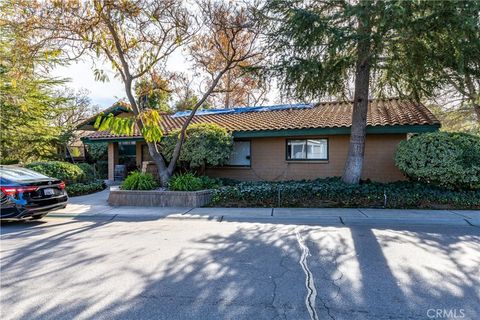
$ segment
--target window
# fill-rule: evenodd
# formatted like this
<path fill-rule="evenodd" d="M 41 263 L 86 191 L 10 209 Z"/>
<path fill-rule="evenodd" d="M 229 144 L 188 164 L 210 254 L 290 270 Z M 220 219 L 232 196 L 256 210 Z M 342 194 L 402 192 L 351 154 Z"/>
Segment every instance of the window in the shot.
<path fill-rule="evenodd" d="M 123 164 L 132 166 L 132 167 L 136 165 L 136 145 L 135 141 L 123 141 L 118 143 L 118 148 L 119 164 Z"/>
<path fill-rule="evenodd" d="M 328 160 L 328 139 L 293 139 L 291 140 L 287 140 L 287 160 Z"/>
<path fill-rule="evenodd" d="M 251 165 L 251 159 L 250 155 L 251 155 L 250 148 L 251 149 L 250 141 L 234 141 L 233 146 L 233 150 L 231 154 L 227 163 L 228 166 L 242 166 L 246 167 Z"/>

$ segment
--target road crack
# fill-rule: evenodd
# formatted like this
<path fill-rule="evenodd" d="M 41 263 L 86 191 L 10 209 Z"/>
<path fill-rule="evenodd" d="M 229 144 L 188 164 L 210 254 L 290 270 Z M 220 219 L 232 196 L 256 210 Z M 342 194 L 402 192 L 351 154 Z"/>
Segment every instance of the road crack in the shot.
<path fill-rule="evenodd" d="M 307 290 L 307 294 L 305 300 L 306 306 L 310 316 L 310 320 L 319 320 L 318 315 L 315 306 L 316 302 L 316 298 L 317 292 L 315 287 L 314 278 L 312 273 L 308 266 L 307 258 L 309 255 L 309 249 L 305 244 L 301 235 L 298 228 L 295 230 L 297 241 L 302 252 L 299 262 L 304 272 L 306 277 L 305 284 Z"/>
<path fill-rule="evenodd" d="M 340 295 L 341 287 L 336 283 L 342 280 L 344 275 L 339 266 L 338 259 L 338 255 L 330 249 L 324 249 L 328 251 L 327 257 L 333 257 L 330 259 L 325 259 L 326 262 L 331 262 L 334 266 L 334 270 L 338 271 L 341 274 L 337 278 L 325 277 L 327 276 L 319 278 L 330 283 L 335 289 L 335 294 L 332 298 L 324 299 L 320 296 L 318 296 L 318 300 L 320 300 L 323 306 L 326 310 L 329 317 L 333 320 L 336 318 L 332 315 L 331 310 L 327 303 L 336 299 Z M 323 266 L 323 262 L 320 260 L 324 260 L 320 255 L 319 260 L 319 267 L 324 275 L 328 274 L 328 272 Z M 312 241 L 308 240 L 305 243 L 311 242 L 316 243 Z"/>

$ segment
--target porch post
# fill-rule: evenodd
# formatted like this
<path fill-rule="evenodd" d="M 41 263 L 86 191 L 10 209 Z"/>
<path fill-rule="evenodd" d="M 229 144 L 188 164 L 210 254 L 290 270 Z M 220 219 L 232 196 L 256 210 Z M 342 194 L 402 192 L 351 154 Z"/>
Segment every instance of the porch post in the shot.
<path fill-rule="evenodd" d="M 115 165 L 117 165 L 119 160 L 118 153 L 118 142 L 112 142 L 108 144 L 108 180 L 113 181 L 114 181 L 115 169 Z"/>
<path fill-rule="evenodd" d="M 136 144 L 136 165 L 139 170 L 143 169 L 142 168 L 142 146 L 143 142 L 139 141 L 137 141 Z"/>

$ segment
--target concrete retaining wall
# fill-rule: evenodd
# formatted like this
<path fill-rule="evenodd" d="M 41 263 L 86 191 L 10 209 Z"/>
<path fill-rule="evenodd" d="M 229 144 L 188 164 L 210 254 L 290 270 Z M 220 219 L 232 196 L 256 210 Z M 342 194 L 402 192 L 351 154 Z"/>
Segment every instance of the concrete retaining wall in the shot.
<path fill-rule="evenodd" d="M 175 207 L 200 207 L 210 203 L 212 196 L 212 190 L 190 191 L 171 191 L 151 190 L 147 191 L 133 190 L 111 190 L 108 199 L 108 203 L 113 206 L 142 206 Z"/>

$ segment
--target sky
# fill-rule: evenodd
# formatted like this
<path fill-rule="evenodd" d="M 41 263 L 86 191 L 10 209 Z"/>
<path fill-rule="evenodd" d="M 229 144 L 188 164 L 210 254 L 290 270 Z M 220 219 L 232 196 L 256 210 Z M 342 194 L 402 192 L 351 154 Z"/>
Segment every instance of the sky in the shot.
<path fill-rule="evenodd" d="M 84 61 L 80 61 L 66 66 L 57 67 L 53 72 L 53 75 L 57 77 L 68 78 L 70 81 L 67 86 L 76 90 L 85 89 L 89 90 L 89 95 L 93 105 L 98 105 L 100 109 L 104 109 L 112 105 L 116 101 L 125 97 L 123 85 L 120 79 L 114 78 L 114 73 L 108 65 L 104 65 L 103 67 L 109 78 L 109 82 L 101 82 L 95 80 L 91 62 Z"/>
<path fill-rule="evenodd" d="M 123 83 L 120 78 L 115 78 L 115 73 L 112 69 L 110 63 L 102 63 L 98 61 L 95 62 L 97 68 L 104 70 L 110 80 L 106 82 L 96 81 L 94 75 L 92 61 L 87 58 L 82 61 L 73 62 L 67 66 L 60 66 L 52 71 L 52 75 L 56 77 L 67 78 L 70 80 L 66 85 L 71 88 L 76 90 L 87 89 L 93 105 L 97 105 L 102 110 L 109 107 L 118 100 L 122 99 L 126 100 L 126 95 L 124 89 Z M 171 55 L 166 66 L 167 71 L 174 72 L 182 72 L 192 76 L 193 74 L 191 67 L 182 51 L 178 50 Z M 276 101 L 279 94 L 277 89 L 273 88 L 267 96 L 269 101 Z"/>
<path fill-rule="evenodd" d="M 66 66 L 59 66 L 53 70 L 52 75 L 56 77 L 67 78 L 71 81 L 67 82 L 67 86 L 75 90 L 86 89 L 89 91 L 89 95 L 93 105 L 98 105 L 101 110 L 111 106 L 112 104 L 121 99 L 127 100 L 122 80 L 115 77 L 115 73 L 112 69 L 110 63 L 103 63 L 99 61 L 95 61 L 96 67 L 105 71 L 109 79 L 107 82 L 96 81 L 94 75 L 92 61 L 85 57 L 85 59 L 74 62 Z M 171 55 L 167 63 L 167 71 L 174 72 L 182 72 L 191 73 L 189 64 L 186 61 L 182 52 L 178 50 Z"/>

